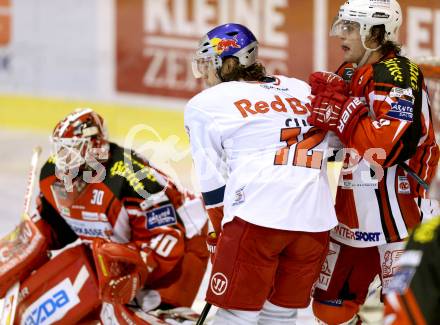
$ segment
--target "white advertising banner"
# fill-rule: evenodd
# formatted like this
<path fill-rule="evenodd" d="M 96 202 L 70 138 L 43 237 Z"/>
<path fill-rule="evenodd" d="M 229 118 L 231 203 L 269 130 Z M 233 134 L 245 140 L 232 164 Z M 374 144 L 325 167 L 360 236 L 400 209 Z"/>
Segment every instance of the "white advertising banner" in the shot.
<path fill-rule="evenodd" d="M 92 0 L 0 0 L 0 93 L 50 97 L 62 97 L 109 101 L 139 99 L 145 103 L 150 97 L 187 99 L 201 89 L 201 85 L 192 78 L 189 61 L 202 34 L 216 25 L 231 21 L 245 24 L 254 31 L 261 44 L 260 56 L 269 73 L 281 73 L 307 79 L 309 73 L 318 69 L 334 70 L 341 61 L 342 53 L 336 40 L 328 38 L 328 30 L 342 0 L 318 0 L 308 1 L 286 0 Z M 406 54 L 413 57 L 435 55 L 440 56 L 440 2 L 436 0 L 400 0 L 405 20 L 401 30 L 401 39 L 405 45 Z"/>

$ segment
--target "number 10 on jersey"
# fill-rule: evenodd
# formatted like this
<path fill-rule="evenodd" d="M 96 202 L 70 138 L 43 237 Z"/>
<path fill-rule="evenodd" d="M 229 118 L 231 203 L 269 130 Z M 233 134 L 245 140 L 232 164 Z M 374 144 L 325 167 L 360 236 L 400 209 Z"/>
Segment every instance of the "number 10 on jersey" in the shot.
<path fill-rule="evenodd" d="M 293 150 L 293 161 L 292 165 L 302 167 L 318 169 L 322 168 L 322 162 L 324 154 L 322 150 L 311 150 L 322 142 L 325 137 L 325 132 L 313 127 L 308 132 L 303 134 L 303 140 L 298 142 L 298 137 L 301 133 L 301 127 L 295 127 L 293 128 L 285 128 L 281 129 L 280 137 L 280 141 L 286 142 L 287 146 L 280 149 L 275 153 L 274 165 L 287 165 L 288 158 L 291 147 Z"/>

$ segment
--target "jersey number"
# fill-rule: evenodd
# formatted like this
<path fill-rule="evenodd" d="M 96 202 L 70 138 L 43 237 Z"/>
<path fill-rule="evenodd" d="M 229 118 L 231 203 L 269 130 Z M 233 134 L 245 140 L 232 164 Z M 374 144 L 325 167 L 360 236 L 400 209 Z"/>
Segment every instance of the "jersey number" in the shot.
<path fill-rule="evenodd" d="M 276 153 L 274 161 L 274 165 L 287 165 L 288 156 L 291 146 L 296 144 L 294 152 L 293 162 L 293 166 L 296 166 L 309 168 L 320 169 L 322 165 L 323 155 L 324 155 L 322 151 L 313 151 L 312 149 L 321 143 L 325 137 L 325 133 L 316 128 L 311 128 L 308 132 L 303 135 L 303 140 L 298 142 L 298 136 L 301 132 L 301 127 L 295 127 L 293 128 L 285 128 L 281 129 L 280 140 L 287 143 L 286 147 L 279 149 Z M 312 154 L 308 154 L 310 150 Z"/>
<path fill-rule="evenodd" d="M 94 189 L 92 193 L 93 197 L 92 196 L 91 204 L 98 205 L 102 205 L 104 193 L 104 191 L 100 190 Z"/>
<path fill-rule="evenodd" d="M 175 237 L 169 234 L 163 235 L 165 234 L 160 234 L 157 238 L 158 239 L 155 238 L 156 242 L 151 246 L 155 251 L 157 254 L 163 257 L 168 257 L 173 249 L 176 245 L 178 241 L 179 240 Z"/>

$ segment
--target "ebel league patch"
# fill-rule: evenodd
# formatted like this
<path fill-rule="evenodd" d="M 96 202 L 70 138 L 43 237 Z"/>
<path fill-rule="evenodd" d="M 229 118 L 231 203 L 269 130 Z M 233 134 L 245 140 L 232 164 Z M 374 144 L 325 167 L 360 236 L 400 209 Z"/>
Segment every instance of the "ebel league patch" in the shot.
<path fill-rule="evenodd" d="M 152 229 L 163 226 L 172 225 L 177 223 L 176 213 L 174 208 L 171 204 L 167 204 L 158 208 L 156 208 L 146 213 L 147 220 L 146 221 L 146 225 L 147 229 Z"/>
<path fill-rule="evenodd" d="M 413 104 L 409 101 L 400 98 L 396 101 L 398 102 L 393 102 L 391 105 L 391 110 L 386 114 L 389 116 L 398 119 L 406 121 L 412 121 L 413 119 Z"/>

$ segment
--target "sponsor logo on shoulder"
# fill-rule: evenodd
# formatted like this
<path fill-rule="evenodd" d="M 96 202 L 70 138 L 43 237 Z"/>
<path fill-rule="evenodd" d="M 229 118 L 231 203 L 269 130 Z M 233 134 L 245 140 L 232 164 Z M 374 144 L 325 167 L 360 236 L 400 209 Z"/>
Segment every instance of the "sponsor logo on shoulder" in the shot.
<path fill-rule="evenodd" d="M 389 94 L 389 97 L 392 98 L 401 98 L 410 102 L 413 104 L 414 103 L 414 99 L 413 92 L 411 88 L 407 88 L 405 89 L 397 87 L 393 87 L 395 88 L 392 88 Z"/>
<path fill-rule="evenodd" d="M 395 87 L 390 90 L 389 96 L 393 102 L 391 104 L 391 109 L 387 115 L 394 118 L 407 121 L 413 121 L 413 106 L 415 101 L 412 89 L 410 88 L 402 89 L 404 88 Z"/>
<path fill-rule="evenodd" d="M 400 98 L 396 101 L 398 102 L 393 102 L 391 105 L 391 109 L 387 114 L 388 116 L 405 121 L 412 121 L 413 119 L 413 104 L 410 102 Z"/>
<path fill-rule="evenodd" d="M 146 225 L 147 229 L 152 229 L 158 227 L 176 224 L 177 222 L 176 213 L 174 207 L 170 204 L 168 204 L 151 210 L 146 213 L 147 223 Z"/>
<path fill-rule="evenodd" d="M 62 319 L 66 314 L 70 310 L 80 302 L 80 300 L 74 289 L 70 279 L 66 279 L 48 291 L 28 307 L 24 313 L 22 318 L 21 325 L 35 325 L 52 324 Z"/>

